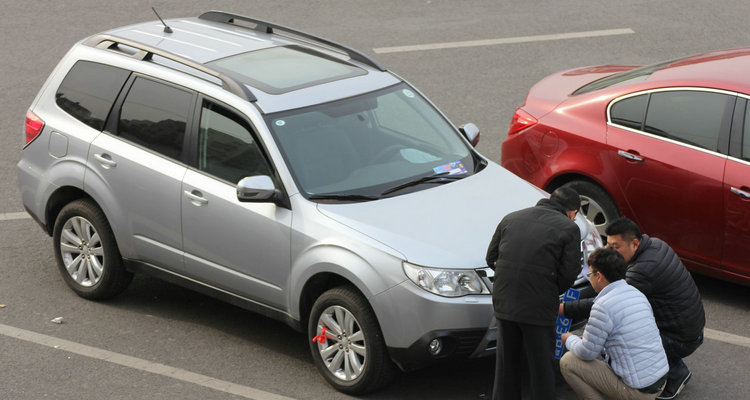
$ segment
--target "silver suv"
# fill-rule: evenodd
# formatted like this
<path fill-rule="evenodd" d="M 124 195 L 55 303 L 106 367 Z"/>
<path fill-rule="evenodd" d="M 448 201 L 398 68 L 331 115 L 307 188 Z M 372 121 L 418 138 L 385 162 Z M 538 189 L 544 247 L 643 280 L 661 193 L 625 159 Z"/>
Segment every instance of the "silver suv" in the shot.
<path fill-rule="evenodd" d="M 363 393 L 384 384 L 396 368 L 413 369 L 442 358 L 490 355 L 495 345 L 491 301 L 492 270 L 484 265 L 485 250 L 498 221 L 508 212 L 532 205 L 546 194 L 481 156 L 473 148 L 480 134 L 472 123 L 456 129 L 418 90 L 364 54 L 322 38 L 266 22 L 222 12 L 207 12 L 198 17 L 142 23 L 97 34 L 74 45 L 43 85 L 26 116 L 26 145 L 17 168 L 24 207 L 54 239 L 54 253 L 64 281 L 79 295 L 92 300 L 113 297 L 128 286 L 134 272 L 149 273 L 285 322 L 306 334 L 315 364 L 334 387 L 348 393 Z"/>

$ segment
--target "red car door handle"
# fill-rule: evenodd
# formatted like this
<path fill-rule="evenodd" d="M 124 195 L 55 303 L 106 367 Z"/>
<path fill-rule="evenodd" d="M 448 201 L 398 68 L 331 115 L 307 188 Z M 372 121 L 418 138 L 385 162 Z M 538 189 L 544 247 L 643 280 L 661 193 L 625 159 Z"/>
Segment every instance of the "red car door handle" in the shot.
<path fill-rule="evenodd" d="M 744 187 L 743 186 L 742 189 L 740 189 L 733 187 L 730 188 L 730 189 L 732 193 L 736 194 L 744 198 L 750 199 L 750 191 L 742 190 L 743 189 L 748 189 Z"/>
<path fill-rule="evenodd" d="M 640 162 L 644 160 L 643 158 L 635 154 L 621 150 L 618 150 L 618 155 L 629 160 L 634 161 Z"/>

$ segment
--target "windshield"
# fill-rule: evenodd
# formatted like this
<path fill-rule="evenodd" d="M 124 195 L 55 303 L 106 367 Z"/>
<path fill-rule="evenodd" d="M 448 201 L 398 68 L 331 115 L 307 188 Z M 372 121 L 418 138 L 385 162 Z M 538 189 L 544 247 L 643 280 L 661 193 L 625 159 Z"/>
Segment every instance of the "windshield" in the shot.
<path fill-rule="evenodd" d="M 403 83 L 380 91 L 321 105 L 267 115 L 266 120 L 301 191 L 309 196 L 316 195 L 383 196 L 388 190 L 413 180 L 435 175 L 455 178 L 473 173 L 475 168 L 474 153 L 449 123 L 420 95 Z M 403 187 L 412 190 L 427 188 L 436 183 L 451 181 L 455 179 L 427 180 Z"/>

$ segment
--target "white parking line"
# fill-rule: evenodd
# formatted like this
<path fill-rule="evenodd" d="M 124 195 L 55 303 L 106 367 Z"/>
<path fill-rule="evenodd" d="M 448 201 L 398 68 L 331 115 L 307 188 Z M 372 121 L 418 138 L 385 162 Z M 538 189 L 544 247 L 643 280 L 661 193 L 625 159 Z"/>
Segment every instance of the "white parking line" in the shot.
<path fill-rule="evenodd" d="M 215 390 L 255 400 L 294 400 L 294 399 L 253 388 L 218 379 L 162 364 L 125 355 L 93 347 L 6 325 L 0 323 L 0 334 L 9 337 L 69 352 L 83 356 L 108 362 L 159 375 L 198 385 Z"/>
<path fill-rule="evenodd" d="M 444 49 L 468 47 L 487 46 L 503 44 L 522 43 L 544 41 L 585 38 L 629 34 L 635 33 L 631 28 L 623 28 L 621 29 L 615 29 L 565 33 L 516 37 L 478 40 L 454 42 L 448 42 L 418 45 L 413 45 L 375 48 L 372 50 L 376 53 L 390 53 Z"/>
<path fill-rule="evenodd" d="M 710 339 L 736 345 L 745 347 L 750 348 L 750 338 L 732 334 L 707 328 L 704 328 L 704 337 Z"/>
<path fill-rule="evenodd" d="M 295 400 L 295 399 L 222 380 L 166 365 L 121 354 L 26 330 L 6 325 L 0 323 L 0 334 L 5 336 L 96 359 L 194 384 L 230 394 L 256 400 Z M 705 338 L 739 346 L 750 348 L 750 338 L 707 328 L 704 330 Z"/>
<path fill-rule="evenodd" d="M 24 212 L 14 212 L 12 213 L 0 213 L 0 221 L 13 220 L 24 219 L 31 218 L 31 217 L 28 213 Z"/>

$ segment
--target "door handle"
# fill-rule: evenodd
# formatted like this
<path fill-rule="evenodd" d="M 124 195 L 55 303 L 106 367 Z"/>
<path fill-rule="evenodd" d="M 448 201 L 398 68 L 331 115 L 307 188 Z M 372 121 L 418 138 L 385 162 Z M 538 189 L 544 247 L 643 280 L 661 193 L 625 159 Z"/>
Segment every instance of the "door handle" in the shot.
<path fill-rule="evenodd" d="M 107 169 L 116 167 L 117 163 L 116 161 L 112 160 L 110 155 L 106 153 L 102 153 L 104 154 L 94 154 L 94 158 L 101 163 L 104 168 Z"/>
<path fill-rule="evenodd" d="M 184 193 L 190 200 L 193 205 L 198 206 L 202 206 L 208 203 L 208 201 L 206 198 L 202 197 L 202 193 L 196 190 L 191 191 L 185 190 Z"/>
<path fill-rule="evenodd" d="M 617 154 L 624 158 L 625 158 L 632 161 L 641 162 L 645 159 L 635 154 L 621 150 L 619 150 Z"/>
<path fill-rule="evenodd" d="M 747 199 L 750 199 L 750 192 L 738 188 L 732 187 L 730 187 L 731 192 L 740 196 Z M 745 187 L 742 188 L 745 189 Z"/>

